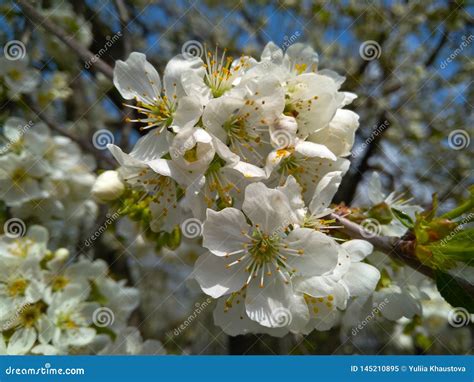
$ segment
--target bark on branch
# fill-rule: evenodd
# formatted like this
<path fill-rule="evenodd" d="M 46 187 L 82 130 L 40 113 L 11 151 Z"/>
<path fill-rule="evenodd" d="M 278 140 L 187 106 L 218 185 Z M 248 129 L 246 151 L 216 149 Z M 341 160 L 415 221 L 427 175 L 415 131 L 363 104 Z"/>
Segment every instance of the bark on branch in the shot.
<path fill-rule="evenodd" d="M 82 139 L 71 133 L 63 128 L 52 119 L 48 115 L 42 111 L 38 105 L 29 97 L 25 97 L 25 102 L 28 106 L 38 117 L 41 120 L 52 130 L 62 135 L 67 137 L 78 144 L 83 150 L 92 154 L 97 160 L 102 162 L 108 166 L 105 167 L 115 168 L 117 165 L 113 159 L 101 154 L 91 143 L 86 140 Z"/>
<path fill-rule="evenodd" d="M 415 255 L 415 247 L 416 243 L 414 238 L 412 238 L 407 235 L 403 237 L 381 236 L 368 237 L 363 235 L 364 228 L 357 224 L 337 214 L 333 213 L 330 218 L 337 220 L 343 227 L 343 232 L 352 238 L 366 240 L 372 244 L 374 248 L 386 254 L 393 259 L 400 261 L 415 270 L 432 279 L 435 279 L 435 270 L 421 262 Z M 465 280 L 453 275 L 451 275 L 462 288 L 474 298 L 474 286 Z"/>
<path fill-rule="evenodd" d="M 32 22 L 43 28 L 57 37 L 82 59 L 86 63 L 92 66 L 102 73 L 108 78 L 112 80 L 113 78 L 113 69 L 104 61 L 98 57 L 78 42 L 63 29 L 42 15 L 32 6 L 28 0 L 15 0 L 20 6 L 25 16 Z"/>

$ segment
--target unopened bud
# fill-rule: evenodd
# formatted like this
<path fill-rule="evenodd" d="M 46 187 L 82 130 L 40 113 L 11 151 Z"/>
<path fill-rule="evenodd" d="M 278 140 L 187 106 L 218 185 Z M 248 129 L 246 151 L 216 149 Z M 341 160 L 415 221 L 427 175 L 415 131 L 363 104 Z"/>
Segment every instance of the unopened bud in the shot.
<path fill-rule="evenodd" d="M 104 172 L 98 176 L 92 188 L 91 193 L 93 197 L 97 200 L 101 202 L 105 202 L 112 201 L 116 199 L 122 195 L 125 189 L 125 185 L 121 180 L 117 172 L 110 170 Z"/>
<path fill-rule="evenodd" d="M 369 217 L 375 219 L 381 224 L 389 224 L 392 220 L 393 219 L 393 215 L 391 211 L 390 206 L 385 203 L 386 202 L 382 202 L 372 207 L 368 212 Z"/>

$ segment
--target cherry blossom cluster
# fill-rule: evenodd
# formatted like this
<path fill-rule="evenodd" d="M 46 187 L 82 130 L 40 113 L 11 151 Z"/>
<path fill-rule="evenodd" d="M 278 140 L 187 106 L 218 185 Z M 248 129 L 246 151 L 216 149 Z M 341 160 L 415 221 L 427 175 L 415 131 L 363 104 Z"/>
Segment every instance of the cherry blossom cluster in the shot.
<path fill-rule="evenodd" d="M 125 281 L 116 281 L 110 277 L 107 264 L 101 260 L 92 261 L 86 257 L 71 260 L 68 249 L 62 248 L 52 251 L 48 249 L 49 234 L 45 228 L 40 226 L 31 226 L 24 237 L 15 237 L 9 233 L 0 237 L 0 264 L 2 271 L 0 277 L 0 354 L 94 354 L 100 352 L 104 353 L 137 354 L 144 352 L 149 354 L 162 353 L 161 344 L 155 341 L 141 342 L 141 337 L 136 329 L 126 327 L 128 319 L 139 303 L 138 290 L 125 286 Z"/>
<path fill-rule="evenodd" d="M 91 188 L 96 178 L 93 172 L 96 166 L 94 157 L 85 155 L 77 144 L 67 137 L 52 134 L 49 128 L 43 123 L 35 123 L 16 117 L 10 117 L 5 121 L 0 139 L 2 143 L 0 159 L 0 199 L 10 211 L 10 215 L 28 222 L 39 223 L 54 232 L 62 232 L 62 235 L 54 235 L 54 246 L 64 245 L 73 248 L 83 233 L 93 227 L 97 214 L 97 206 L 90 196 Z"/>
<path fill-rule="evenodd" d="M 289 332 L 308 333 L 314 329 L 327 330 L 337 322 L 340 313 L 351 299 L 372 294 L 380 277 L 379 270 L 363 261 L 372 251 L 372 244 L 362 240 L 352 240 L 341 243 L 329 234 L 332 222 L 326 217 L 331 213 L 330 204 L 349 165 L 348 160 L 358 122 L 357 114 L 344 108 L 357 97 L 353 94 L 339 90 L 345 78 L 330 70 L 318 70 L 318 55 L 310 46 L 295 43 L 284 52 L 273 43 L 268 43 L 259 60 L 246 56 L 235 59 L 219 52 L 206 52 L 204 59 L 186 52 L 171 59 L 165 68 L 162 80 L 144 54 L 133 52 L 126 61 L 117 61 L 114 71 L 114 84 L 136 116 L 128 121 L 141 123 L 146 134 L 139 139 L 129 154 L 114 144 L 107 146 L 120 165 L 118 173 L 108 172 L 99 177 L 93 191 L 96 198 L 109 201 L 121 197 L 124 186 L 144 193 L 138 202 L 146 204 L 149 226 L 154 232 L 170 231 L 178 225 L 186 238 L 197 229 L 202 236 L 203 252 L 195 263 L 193 275 L 205 293 L 218 300 L 214 315 L 215 323 L 231 335 L 253 332 L 280 336 Z M 189 233 L 189 222 L 198 223 Z"/>

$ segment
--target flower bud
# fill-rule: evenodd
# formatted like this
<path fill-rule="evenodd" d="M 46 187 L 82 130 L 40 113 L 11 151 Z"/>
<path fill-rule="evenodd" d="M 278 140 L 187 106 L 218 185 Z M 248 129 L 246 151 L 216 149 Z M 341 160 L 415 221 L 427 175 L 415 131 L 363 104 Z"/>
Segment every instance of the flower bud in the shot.
<path fill-rule="evenodd" d="M 122 195 L 125 189 L 124 183 L 121 180 L 117 172 L 110 170 L 104 172 L 98 176 L 92 188 L 91 193 L 94 198 L 98 201 L 103 202 L 113 201 Z"/>
<path fill-rule="evenodd" d="M 68 259 L 69 255 L 69 250 L 65 248 L 60 248 L 54 252 L 54 258 L 60 261 L 65 261 Z"/>
<path fill-rule="evenodd" d="M 369 217 L 375 219 L 381 224 L 388 224 L 392 221 L 393 217 L 391 210 L 389 205 L 384 202 L 382 202 L 372 207 L 368 212 Z"/>

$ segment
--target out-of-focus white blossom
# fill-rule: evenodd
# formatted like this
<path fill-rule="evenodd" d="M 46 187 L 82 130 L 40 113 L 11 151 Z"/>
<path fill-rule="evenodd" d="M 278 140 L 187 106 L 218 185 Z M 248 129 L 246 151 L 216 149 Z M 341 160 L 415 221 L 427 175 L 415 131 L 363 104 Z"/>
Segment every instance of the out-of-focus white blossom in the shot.
<path fill-rule="evenodd" d="M 93 171 L 95 164 L 94 158 L 83 153 L 77 144 L 66 137 L 53 135 L 45 124 L 25 120 L 21 118 L 11 117 L 5 121 L 1 138 L 2 144 L 0 156 L 0 198 L 11 210 L 12 215 L 23 220 L 39 222 L 50 230 L 56 232 L 60 226 L 62 234 L 54 237 L 55 245 L 67 245 L 72 247 L 78 242 L 81 231 L 91 229 L 97 215 L 97 206 L 90 196 L 90 192 L 95 179 Z"/>
<path fill-rule="evenodd" d="M 0 264 L 2 271 L 0 278 L 0 354 L 69 354 L 78 352 L 91 353 L 95 341 L 100 338 L 96 327 L 105 327 L 117 336 L 126 327 L 128 319 L 138 303 L 138 291 L 112 279 L 108 274 L 107 264 L 100 260 L 93 261 L 83 257 L 71 263 L 67 249 L 59 249 L 54 252 L 48 250 L 48 231 L 40 226 L 31 226 L 24 237 L 14 238 L 4 235 L 0 237 Z"/>

